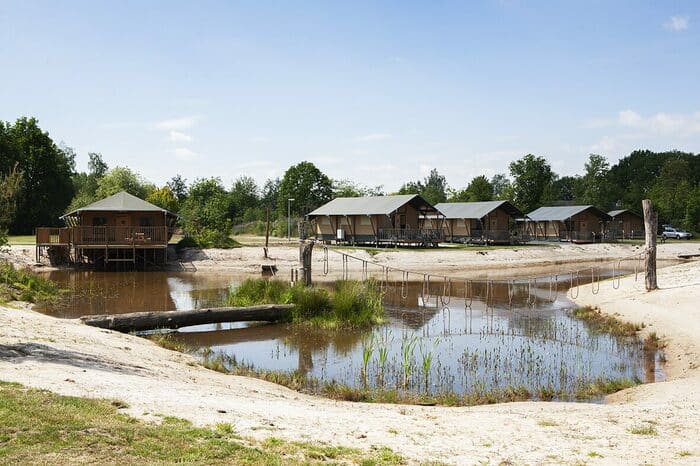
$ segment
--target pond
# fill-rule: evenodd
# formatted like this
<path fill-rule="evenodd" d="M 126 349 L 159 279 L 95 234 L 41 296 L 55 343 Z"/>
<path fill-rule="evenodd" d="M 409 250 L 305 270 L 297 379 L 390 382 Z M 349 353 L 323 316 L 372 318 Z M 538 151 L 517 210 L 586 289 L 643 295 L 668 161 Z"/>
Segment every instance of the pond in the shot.
<path fill-rule="evenodd" d="M 306 380 L 307 390 L 318 393 L 331 383 L 358 389 L 392 390 L 426 396 L 450 393 L 462 396 L 516 388 L 524 389 L 535 398 L 577 399 L 581 390 L 595 382 L 625 380 L 648 382 L 663 380 L 660 352 L 646 350 L 638 339 L 597 332 L 587 323 L 572 316 L 572 304 L 566 295 L 571 280 L 564 276 L 557 283 L 517 281 L 511 284 L 480 282 L 446 283 L 436 280 L 429 282 L 389 282 L 385 292 L 387 323 L 371 329 L 333 330 L 288 324 L 218 324 L 184 328 L 174 334 L 175 339 L 190 347 L 225 356 L 225 364 L 268 371 L 292 372 Z M 92 314 L 189 309 L 222 305 L 229 288 L 247 277 L 208 273 L 59 271 L 48 274 L 50 278 L 73 290 L 61 304 L 43 311 L 62 318 Z M 581 293 L 590 292 L 592 286 L 581 276 Z"/>

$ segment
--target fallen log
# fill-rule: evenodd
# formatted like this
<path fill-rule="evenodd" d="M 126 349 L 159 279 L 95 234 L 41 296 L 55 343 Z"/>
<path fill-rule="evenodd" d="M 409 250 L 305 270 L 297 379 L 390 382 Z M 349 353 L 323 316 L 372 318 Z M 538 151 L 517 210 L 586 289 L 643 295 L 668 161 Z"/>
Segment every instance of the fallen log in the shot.
<path fill-rule="evenodd" d="M 260 306 L 211 308 L 195 310 L 187 310 L 160 312 L 141 312 L 106 315 L 91 315 L 79 317 L 84 324 L 96 327 L 124 332 L 152 330 L 163 328 L 172 329 L 189 326 L 215 323 L 234 322 L 248 322 L 252 321 L 273 322 L 287 319 L 293 306 L 289 305 L 258 305 Z"/>

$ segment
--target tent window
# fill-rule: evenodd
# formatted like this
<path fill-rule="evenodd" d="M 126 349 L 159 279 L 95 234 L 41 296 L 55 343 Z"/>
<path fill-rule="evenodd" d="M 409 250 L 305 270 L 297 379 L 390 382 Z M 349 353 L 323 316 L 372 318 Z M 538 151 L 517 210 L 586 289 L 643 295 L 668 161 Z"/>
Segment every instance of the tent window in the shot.
<path fill-rule="evenodd" d="M 140 226 L 143 227 L 149 227 L 153 226 L 153 218 L 150 216 L 144 216 L 140 217 Z"/>
<path fill-rule="evenodd" d="M 107 220 L 106 217 L 100 217 L 93 217 L 92 221 L 92 225 L 95 226 L 104 226 L 107 224 Z"/>

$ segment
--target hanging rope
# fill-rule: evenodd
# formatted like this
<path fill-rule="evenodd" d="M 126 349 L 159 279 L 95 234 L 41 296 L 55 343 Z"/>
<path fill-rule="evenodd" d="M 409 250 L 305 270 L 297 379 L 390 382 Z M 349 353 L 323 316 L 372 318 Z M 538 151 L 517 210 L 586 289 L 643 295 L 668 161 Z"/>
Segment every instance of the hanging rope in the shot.
<path fill-rule="evenodd" d="M 549 291 L 548 300 L 551 302 L 555 302 L 558 295 L 558 275 L 553 275 L 555 276 L 550 277 L 549 286 Z"/>
<path fill-rule="evenodd" d="M 577 270 L 576 272 L 572 272 L 570 276 L 570 290 L 571 298 L 573 299 L 577 299 L 579 294 L 579 273 Z M 574 274 L 576 277 L 576 294 L 574 297 Z"/>
<path fill-rule="evenodd" d="M 362 263 L 362 269 L 361 273 L 362 281 L 366 281 L 368 277 L 368 264 L 366 260 L 363 260 Z"/>
<path fill-rule="evenodd" d="M 533 280 L 536 286 L 536 278 L 530 278 L 532 279 L 528 279 L 528 291 L 527 304 L 530 306 L 534 307 L 536 302 L 536 293 L 535 295 L 532 291 Z"/>
<path fill-rule="evenodd" d="M 445 277 L 443 283 L 441 302 L 443 306 L 447 306 L 449 303 L 451 299 L 451 281 L 449 278 Z"/>
<path fill-rule="evenodd" d="M 621 261 L 619 261 L 617 265 L 617 273 L 618 275 L 616 277 L 616 267 L 614 262 L 612 265 L 612 285 L 615 290 L 619 289 L 620 287 L 621 282 L 621 278 L 619 274 L 621 266 Z"/>
<path fill-rule="evenodd" d="M 402 274 L 401 292 L 401 296 L 402 300 L 405 300 L 408 296 L 408 272 L 404 271 Z"/>
<path fill-rule="evenodd" d="M 595 273 L 595 268 L 591 266 L 591 290 L 594 295 L 598 294 L 600 290 L 600 272 L 596 277 Z M 596 279 L 597 277 L 597 288 L 596 285 Z"/>
<path fill-rule="evenodd" d="M 473 284 L 471 280 L 465 280 L 464 285 L 464 295 L 465 309 L 467 309 L 471 310 L 473 301 Z"/>
<path fill-rule="evenodd" d="M 329 271 L 329 267 L 328 248 L 324 245 L 323 252 L 323 274 L 324 276 L 328 275 Z"/>
<path fill-rule="evenodd" d="M 427 274 L 423 274 L 423 278 L 421 286 L 421 296 L 423 304 L 423 306 L 427 306 L 429 298 L 429 291 L 430 285 L 429 287 L 430 276 Z"/>

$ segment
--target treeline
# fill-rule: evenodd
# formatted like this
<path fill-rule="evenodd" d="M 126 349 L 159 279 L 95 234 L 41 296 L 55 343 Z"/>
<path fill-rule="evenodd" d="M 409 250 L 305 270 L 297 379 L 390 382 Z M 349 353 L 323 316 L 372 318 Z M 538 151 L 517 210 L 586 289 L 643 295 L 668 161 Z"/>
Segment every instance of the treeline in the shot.
<path fill-rule="evenodd" d="M 87 171 L 77 171 L 75 164 L 76 153 L 69 147 L 56 144 L 33 118 L 21 118 L 13 123 L 0 121 L 0 230 L 8 230 L 13 234 L 31 234 L 35 226 L 57 226 L 61 215 L 123 190 L 180 215 L 182 228 L 189 238 L 200 246 L 226 246 L 234 229 L 260 234 L 264 232 L 264 221 L 269 214 L 273 226 L 272 233 L 282 237 L 287 231 L 287 212 L 298 218 L 333 198 L 385 194 L 382 186 L 368 187 L 347 180 L 332 180 L 310 162 L 302 162 L 288 168 L 282 178 L 269 179 L 261 187 L 249 176 L 241 175 L 229 187 L 216 177 L 187 180 L 179 174 L 160 187 L 127 167 L 109 167 L 99 153 L 89 153 Z M 642 198 L 651 198 L 657 207 L 661 221 L 700 232 L 700 155 L 675 151 L 665 152 L 635 151 L 611 167 L 604 156 L 593 154 L 586 160 L 584 174 L 573 176 L 558 176 L 544 157 L 528 154 L 508 165 L 508 171 L 491 177 L 477 176 L 460 189 L 450 189 L 444 177 L 434 168 L 426 178 L 404 183 L 396 194 L 420 194 L 431 203 L 464 201 L 511 200 L 525 213 L 543 205 L 592 204 L 604 210 L 627 208 L 639 212 Z"/>

